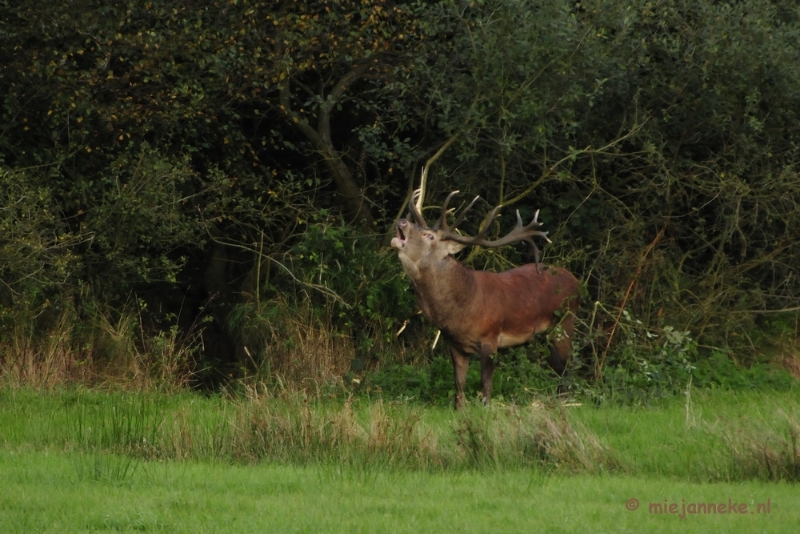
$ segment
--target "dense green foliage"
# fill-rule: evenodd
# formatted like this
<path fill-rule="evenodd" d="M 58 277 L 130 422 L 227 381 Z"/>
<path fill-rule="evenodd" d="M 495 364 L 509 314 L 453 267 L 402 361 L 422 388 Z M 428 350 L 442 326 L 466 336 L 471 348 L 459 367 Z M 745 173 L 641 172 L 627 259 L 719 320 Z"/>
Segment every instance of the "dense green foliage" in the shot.
<path fill-rule="evenodd" d="M 7 377 L 38 383 L 116 378 L 163 387 L 190 382 L 214 388 L 238 378 L 289 381 L 301 388 L 329 385 L 394 390 L 402 375 L 410 395 L 436 399 L 448 393 L 440 351 L 428 356 L 433 332 L 422 320 L 386 238 L 426 160 L 445 147 L 432 169 L 425 200 L 433 206 L 454 189 L 483 196 L 483 209 L 501 203 L 529 217 L 539 207 L 554 244 L 545 249 L 546 261 L 569 267 L 585 284 L 576 362 L 576 389 L 606 380 L 592 395 L 606 397 L 621 387 L 634 397 L 682 390 L 687 384 L 732 386 L 743 376 L 728 370 L 730 358 L 749 365 L 793 345 L 798 335 L 800 192 L 800 9 L 793 0 L 663 0 L 513 1 L 267 0 L 133 1 L 67 0 L 0 4 L 0 367 Z M 543 382 L 517 352 L 507 356 L 509 399 Z M 477 268 L 501 269 L 526 260 L 520 247 L 501 251 L 474 251 L 463 259 Z M 755 369 L 753 379 L 766 387 L 780 379 Z M 493 231 L 501 234 L 513 225 L 509 209 Z M 478 217 L 463 227 L 474 232 Z"/>

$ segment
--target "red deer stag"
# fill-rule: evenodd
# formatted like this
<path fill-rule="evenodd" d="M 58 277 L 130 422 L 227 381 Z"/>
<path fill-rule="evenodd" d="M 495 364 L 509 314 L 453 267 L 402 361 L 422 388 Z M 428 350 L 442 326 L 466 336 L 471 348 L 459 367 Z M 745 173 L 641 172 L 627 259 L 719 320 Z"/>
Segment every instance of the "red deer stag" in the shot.
<path fill-rule="evenodd" d="M 529 342 L 535 334 L 558 327 L 550 347 L 549 365 L 561 376 L 570 356 L 574 318 L 578 305 L 578 280 L 567 270 L 539 265 L 537 248 L 532 239 L 536 235 L 546 238 L 547 232 L 539 231 L 538 212 L 531 223 L 525 227 L 517 210 L 517 226 L 507 235 L 496 240 L 486 240 L 484 236 L 501 206 L 497 206 L 486 216 L 479 234 L 473 237 L 458 234 L 455 229 L 478 198 L 474 199 L 460 214 L 452 228 L 447 225 L 448 204 L 457 191 L 451 192 L 443 204 L 440 218 L 433 228 L 428 226 L 414 201 L 421 193 L 416 190 L 409 204 L 414 223 L 406 218 L 396 222 L 397 234 L 390 243 L 396 248 L 404 270 L 412 281 L 418 302 L 424 314 L 443 334 L 450 346 L 455 382 L 455 409 L 462 408 L 464 400 L 464 389 L 470 354 L 480 354 L 483 404 L 489 404 L 497 349 Z M 535 262 L 500 273 L 468 269 L 452 256 L 468 245 L 497 247 L 524 240 L 534 248 Z"/>

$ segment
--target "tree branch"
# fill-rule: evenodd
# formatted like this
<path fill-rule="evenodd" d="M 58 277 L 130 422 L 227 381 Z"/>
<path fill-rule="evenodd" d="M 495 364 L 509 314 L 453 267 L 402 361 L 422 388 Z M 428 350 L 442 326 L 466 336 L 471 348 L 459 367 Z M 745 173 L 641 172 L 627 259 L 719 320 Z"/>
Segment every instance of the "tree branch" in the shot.
<path fill-rule="evenodd" d="M 291 82 L 288 76 L 280 85 L 280 109 L 286 116 L 292 125 L 307 137 L 322 156 L 326 166 L 331 173 L 339 194 L 343 197 L 345 207 L 355 219 L 367 227 L 371 227 L 374 221 L 364 201 L 363 193 L 356 183 L 352 173 L 344 162 L 341 154 L 337 151 L 332 142 L 330 127 L 330 113 L 352 83 L 370 69 L 371 63 L 365 63 L 356 67 L 336 83 L 333 90 L 324 103 L 320 106 L 317 130 L 306 119 L 291 108 Z"/>
<path fill-rule="evenodd" d="M 646 124 L 646 120 L 640 124 L 634 126 L 627 134 L 612 141 L 606 145 L 597 149 L 592 149 L 589 145 L 584 149 L 575 151 L 562 158 L 544 170 L 540 177 L 535 181 L 521 193 L 505 201 L 502 205 L 507 207 L 516 203 L 528 196 L 531 192 L 542 184 L 546 180 L 564 163 L 569 160 L 573 160 L 579 156 L 588 155 L 597 155 L 599 154 L 608 155 L 608 150 L 635 134 Z"/>
<path fill-rule="evenodd" d="M 318 131 L 325 143 L 329 144 L 332 149 L 332 142 L 330 132 L 330 116 L 331 112 L 350 86 L 370 69 L 373 63 L 363 63 L 353 68 L 353 70 L 338 81 L 331 92 L 320 106 L 320 111 L 318 121 Z"/>

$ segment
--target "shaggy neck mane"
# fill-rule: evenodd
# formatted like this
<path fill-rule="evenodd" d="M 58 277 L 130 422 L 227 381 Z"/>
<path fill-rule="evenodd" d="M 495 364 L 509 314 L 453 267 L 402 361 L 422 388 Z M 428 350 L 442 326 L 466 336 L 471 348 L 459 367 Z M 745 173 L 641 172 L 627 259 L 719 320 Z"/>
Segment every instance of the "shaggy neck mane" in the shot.
<path fill-rule="evenodd" d="M 463 266 L 453 256 L 449 256 L 437 264 L 420 270 L 418 278 L 413 280 L 415 291 L 422 311 L 439 329 L 446 330 L 448 317 L 458 316 L 457 310 L 464 309 L 475 296 L 476 283 L 474 278 L 473 271 Z"/>

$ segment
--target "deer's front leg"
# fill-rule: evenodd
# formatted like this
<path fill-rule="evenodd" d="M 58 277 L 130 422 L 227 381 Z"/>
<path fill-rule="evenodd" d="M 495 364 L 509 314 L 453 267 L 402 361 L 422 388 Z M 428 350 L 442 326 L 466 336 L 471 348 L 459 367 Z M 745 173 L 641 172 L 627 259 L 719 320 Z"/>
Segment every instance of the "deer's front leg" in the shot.
<path fill-rule="evenodd" d="M 457 410 L 463 407 L 465 383 L 469 362 L 469 357 L 459 350 L 451 346 L 451 358 L 454 370 L 455 394 L 455 409 Z"/>

